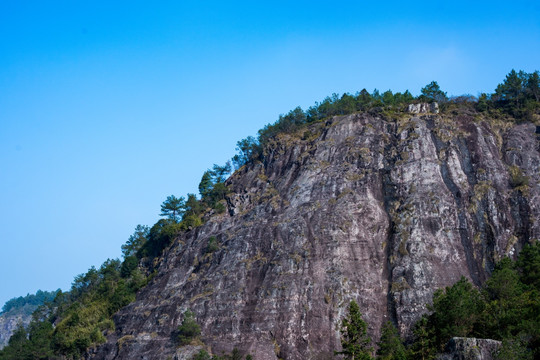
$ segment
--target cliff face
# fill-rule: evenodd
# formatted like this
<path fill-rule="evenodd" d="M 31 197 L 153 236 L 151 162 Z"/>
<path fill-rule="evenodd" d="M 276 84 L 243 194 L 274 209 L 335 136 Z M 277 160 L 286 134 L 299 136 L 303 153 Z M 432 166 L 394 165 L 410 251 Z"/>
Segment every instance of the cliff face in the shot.
<path fill-rule="evenodd" d="M 510 125 L 495 122 L 475 122 L 472 115 L 462 114 L 451 115 L 417 114 L 389 120 L 375 114 L 354 114 L 315 124 L 297 134 L 282 135 L 266 148 L 265 161 L 239 170 L 227 182 L 233 191 L 228 200 L 228 212 L 208 218 L 206 224 L 180 236 L 164 255 L 156 276 L 137 296 L 137 301 L 115 314 L 116 330 L 91 356 L 104 359 L 163 358 L 175 356 L 174 333 L 186 308 L 193 311 L 202 329 L 202 339 L 215 353 L 230 352 L 235 346 L 258 359 L 321 359 L 339 347 L 339 324 L 351 299 L 359 303 L 373 339 L 377 339 L 382 324 L 390 318 L 397 323 L 401 333 L 408 336 L 411 325 L 425 312 L 434 290 L 452 284 L 463 275 L 479 285 L 485 280 L 498 258 L 517 253 L 526 242 L 540 238 L 540 156 L 536 128 L 533 124 Z M 211 235 L 217 238 L 221 248 L 211 253 L 205 250 Z"/>
<path fill-rule="evenodd" d="M 25 326 L 28 326 L 31 320 L 31 315 L 27 315 L 19 313 L 12 313 L 8 314 L 4 314 L 0 315 L 0 350 L 4 348 L 8 343 L 10 338 L 13 334 L 17 328 L 20 323 Z"/>

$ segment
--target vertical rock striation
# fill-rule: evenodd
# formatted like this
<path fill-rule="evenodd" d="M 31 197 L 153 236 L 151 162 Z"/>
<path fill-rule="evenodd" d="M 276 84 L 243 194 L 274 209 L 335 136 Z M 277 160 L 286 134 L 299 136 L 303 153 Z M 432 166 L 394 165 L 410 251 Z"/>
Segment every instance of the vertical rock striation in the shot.
<path fill-rule="evenodd" d="M 540 155 L 534 125 L 510 125 L 494 122 L 478 122 L 470 115 L 418 114 L 389 119 L 366 113 L 332 118 L 324 123 L 316 123 L 294 134 L 281 134 L 265 148 L 265 161 L 239 169 L 227 182 L 231 189 L 226 214 L 210 216 L 204 225 L 181 235 L 164 254 L 156 276 L 137 296 L 136 301 L 115 314 L 116 331 L 108 337 L 108 341 L 88 356 L 101 359 L 164 358 L 177 356 L 174 334 L 186 309 L 193 311 L 202 329 L 202 340 L 216 353 L 229 352 L 235 347 L 260 359 L 320 359 L 339 348 L 339 322 L 352 298 L 359 303 L 373 339 L 377 339 L 382 323 L 393 320 L 406 337 L 410 328 L 425 311 L 435 289 L 452 284 L 464 275 L 480 286 L 500 257 L 516 254 L 526 242 L 540 237 L 539 219 L 540 212 L 539 181 Z M 219 241 L 219 250 L 208 253 L 205 246 L 212 235 Z"/>

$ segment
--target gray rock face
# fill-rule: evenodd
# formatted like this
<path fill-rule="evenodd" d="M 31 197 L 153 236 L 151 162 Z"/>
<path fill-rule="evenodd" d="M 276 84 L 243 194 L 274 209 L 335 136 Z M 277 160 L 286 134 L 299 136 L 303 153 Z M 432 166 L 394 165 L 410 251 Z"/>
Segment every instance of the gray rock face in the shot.
<path fill-rule="evenodd" d="M 438 356 L 436 360 L 494 360 L 496 355 L 502 344 L 500 341 L 488 339 L 466 338 L 455 337 L 450 340 L 445 349 L 445 353 Z"/>
<path fill-rule="evenodd" d="M 512 125 L 474 122 L 472 116 L 423 115 L 389 119 L 367 114 L 354 114 L 311 125 L 297 134 L 282 134 L 265 149 L 265 161 L 240 169 L 227 182 L 231 189 L 226 213 L 208 218 L 204 225 L 181 235 L 164 254 L 156 276 L 137 296 L 136 301 L 115 314 L 116 332 L 91 355 L 100 359 L 153 359 L 179 356 L 173 338 L 186 309 L 193 311 L 202 329 L 202 340 L 214 353 L 229 352 L 235 347 L 259 360 L 274 359 L 321 359 L 339 348 L 339 324 L 351 299 L 357 301 L 369 326 L 368 332 L 375 341 L 385 320 L 394 320 L 403 335 L 408 336 L 412 325 L 424 313 L 435 289 L 453 284 L 463 275 L 479 285 L 486 279 L 496 261 L 506 255 L 514 256 L 526 242 L 540 238 L 540 155 L 534 126 L 530 124 Z M 210 236 L 218 238 L 220 249 L 212 253 L 204 252 Z"/>
<path fill-rule="evenodd" d="M 27 327 L 31 320 L 31 316 L 25 316 L 18 314 L 12 315 L 6 314 L 2 314 L 0 317 L 0 350 L 7 345 L 10 338 L 17 328 L 19 324 L 22 324 Z"/>
<path fill-rule="evenodd" d="M 437 102 L 432 102 L 434 103 L 425 103 L 409 104 L 408 107 L 408 112 L 414 114 L 421 114 L 432 113 L 436 114 L 439 113 L 439 107 Z"/>

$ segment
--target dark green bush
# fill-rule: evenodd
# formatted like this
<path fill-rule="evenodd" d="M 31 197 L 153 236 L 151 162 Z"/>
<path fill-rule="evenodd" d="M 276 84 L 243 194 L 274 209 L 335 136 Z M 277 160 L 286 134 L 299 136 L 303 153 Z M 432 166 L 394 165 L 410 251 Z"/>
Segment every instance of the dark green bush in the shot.
<path fill-rule="evenodd" d="M 181 325 L 179 326 L 177 331 L 178 333 L 177 338 L 180 345 L 185 345 L 189 344 L 200 335 L 201 331 L 200 327 L 195 320 L 193 312 L 187 310 L 184 314 L 184 318 Z"/>

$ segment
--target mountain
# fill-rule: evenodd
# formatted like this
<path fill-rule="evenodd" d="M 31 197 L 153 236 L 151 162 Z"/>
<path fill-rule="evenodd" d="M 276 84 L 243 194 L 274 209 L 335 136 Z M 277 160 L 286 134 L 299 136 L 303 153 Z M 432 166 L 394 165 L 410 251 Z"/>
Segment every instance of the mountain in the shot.
<path fill-rule="evenodd" d="M 53 300 L 59 290 L 49 292 L 39 290 L 34 294 L 27 294 L 27 296 L 14 298 L 5 303 L 0 314 L 0 350 L 6 346 L 9 340 L 19 325 L 26 327 L 30 324 L 32 318 L 32 314 L 37 308 L 45 303 Z"/>
<path fill-rule="evenodd" d="M 136 300 L 114 314 L 115 330 L 108 334 L 106 343 L 90 351 L 86 356 L 96 359 L 126 359 L 181 358 L 186 349 L 178 348 L 177 335 L 187 310 L 192 311 L 201 329 L 201 340 L 216 354 L 231 352 L 235 347 L 258 360 L 275 359 L 324 359 L 340 348 L 339 325 L 351 300 L 359 303 L 370 336 L 377 340 L 384 321 L 393 320 L 403 336 L 410 337 L 412 325 L 424 314 L 435 290 L 452 284 L 464 276 L 479 286 L 487 279 L 497 261 L 506 256 L 514 257 L 524 245 L 540 238 L 540 175 L 539 128 L 529 122 L 517 123 L 479 113 L 469 106 L 459 106 L 439 114 L 436 106 L 409 106 L 410 113 L 387 113 L 374 110 L 342 116 L 334 116 L 276 135 L 265 143 L 263 160 L 250 162 L 235 172 L 225 183 L 231 191 L 226 198 L 226 212 L 206 214 L 204 224 L 181 233 L 156 261 L 156 270 L 148 285 L 138 292 Z"/>

